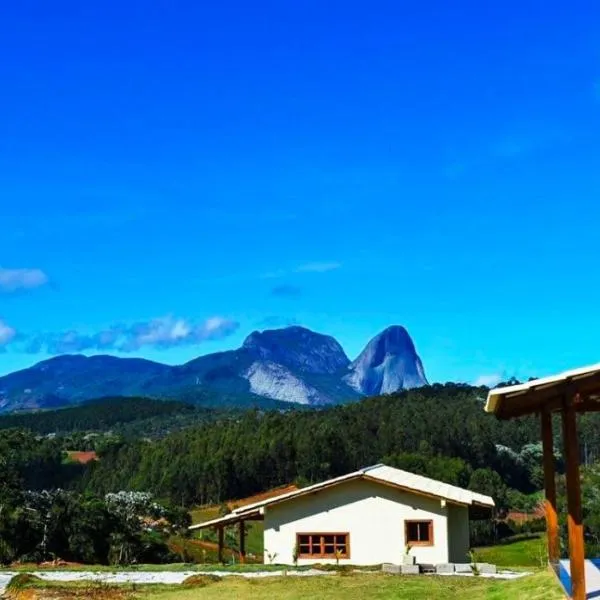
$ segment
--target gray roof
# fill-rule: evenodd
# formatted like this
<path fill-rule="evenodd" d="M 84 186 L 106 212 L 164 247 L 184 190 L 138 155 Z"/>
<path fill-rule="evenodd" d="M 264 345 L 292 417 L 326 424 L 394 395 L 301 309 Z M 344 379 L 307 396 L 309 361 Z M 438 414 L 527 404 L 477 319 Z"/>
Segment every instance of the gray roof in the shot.
<path fill-rule="evenodd" d="M 247 505 L 235 509 L 226 516 L 199 524 L 191 526 L 190 529 L 198 529 L 221 524 L 233 523 L 245 519 L 255 517 L 263 513 L 265 507 L 283 502 L 351 480 L 362 479 L 396 487 L 411 492 L 441 499 L 458 505 L 493 507 L 495 502 L 491 497 L 422 476 L 381 464 L 377 464 L 348 474 Z"/>

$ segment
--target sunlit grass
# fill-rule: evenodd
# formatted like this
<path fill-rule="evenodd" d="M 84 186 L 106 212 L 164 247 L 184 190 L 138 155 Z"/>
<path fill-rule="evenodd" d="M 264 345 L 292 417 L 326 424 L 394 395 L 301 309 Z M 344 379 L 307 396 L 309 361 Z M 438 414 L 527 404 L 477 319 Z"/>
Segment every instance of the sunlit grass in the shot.
<path fill-rule="evenodd" d="M 303 600 L 307 598 L 357 600 L 369 599 L 380 600 L 412 599 L 427 600 L 557 600 L 565 597 L 552 573 L 546 570 L 539 570 L 532 575 L 512 581 L 486 579 L 479 577 L 397 576 L 381 574 L 338 574 L 314 577 L 279 577 L 260 579 L 248 579 L 232 576 L 221 580 L 201 582 L 201 586 L 130 585 L 122 586 L 98 586 L 110 597 L 118 597 L 117 592 L 126 593 L 128 597 L 138 599 L 147 598 L 153 600 L 194 600 L 200 597 L 204 600 L 273 600 Z M 36 589 L 48 591 L 48 598 L 63 598 L 80 597 L 72 593 L 84 590 L 93 598 L 94 585 L 39 582 L 33 585 Z M 114 596 L 108 595 L 109 590 L 115 590 Z"/>

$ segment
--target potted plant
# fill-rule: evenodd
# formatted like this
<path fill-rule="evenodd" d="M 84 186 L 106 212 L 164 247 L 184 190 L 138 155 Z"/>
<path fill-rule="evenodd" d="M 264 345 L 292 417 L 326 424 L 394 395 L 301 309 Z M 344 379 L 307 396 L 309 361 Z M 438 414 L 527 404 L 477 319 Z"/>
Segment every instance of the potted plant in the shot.
<path fill-rule="evenodd" d="M 412 547 L 410 544 L 406 544 L 405 551 L 405 553 L 403 557 L 403 564 L 406 565 L 414 565 L 416 561 L 416 557 L 410 554 Z"/>

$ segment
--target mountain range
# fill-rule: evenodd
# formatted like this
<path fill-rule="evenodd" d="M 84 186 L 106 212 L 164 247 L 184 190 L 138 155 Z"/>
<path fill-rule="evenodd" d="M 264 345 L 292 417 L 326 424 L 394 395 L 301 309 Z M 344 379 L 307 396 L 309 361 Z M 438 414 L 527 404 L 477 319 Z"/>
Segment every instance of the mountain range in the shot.
<path fill-rule="evenodd" d="M 366 395 L 375 395 L 427 385 L 424 368 L 409 334 L 403 326 L 391 326 L 373 338 L 354 361 L 350 361 L 340 344 L 332 337 L 297 326 L 251 333 L 239 349 L 200 356 L 182 365 L 173 366 L 138 358 L 124 358 L 106 355 L 62 355 L 43 361 L 29 368 L 0 377 L 0 412 L 56 408 L 82 403 L 90 399 L 112 396 L 147 396 L 159 398 L 185 400 L 204 405 L 245 405 L 251 403 L 264 406 L 282 403 L 294 403 L 306 405 L 323 405 L 351 401 Z"/>

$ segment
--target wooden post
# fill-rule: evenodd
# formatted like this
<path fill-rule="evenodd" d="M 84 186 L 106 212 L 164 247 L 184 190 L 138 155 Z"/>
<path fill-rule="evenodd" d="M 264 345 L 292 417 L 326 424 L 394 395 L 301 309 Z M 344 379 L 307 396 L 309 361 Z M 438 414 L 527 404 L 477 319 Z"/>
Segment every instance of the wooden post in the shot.
<path fill-rule="evenodd" d="M 245 563 L 246 552 L 245 549 L 245 521 L 241 520 L 239 524 L 239 541 L 240 563 Z"/>
<path fill-rule="evenodd" d="M 218 529 L 218 561 L 219 563 L 223 563 L 223 557 L 224 535 L 224 530 L 223 526 L 219 526 Z"/>
<path fill-rule="evenodd" d="M 541 429 L 543 448 L 543 464 L 545 495 L 545 513 L 547 529 L 548 543 L 548 559 L 551 564 L 556 564 L 560 556 L 559 530 L 558 525 L 556 498 L 555 467 L 552 422 L 552 414 L 548 411 L 541 412 Z"/>
<path fill-rule="evenodd" d="M 564 451 L 566 466 L 566 482 L 568 506 L 568 529 L 570 568 L 572 587 L 572 600 L 586 600 L 585 574 L 584 539 L 582 517 L 580 476 L 579 471 L 579 451 L 577 431 L 576 415 L 573 405 L 573 400 L 569 397 L 565 403 L 562 414 Z"/>

